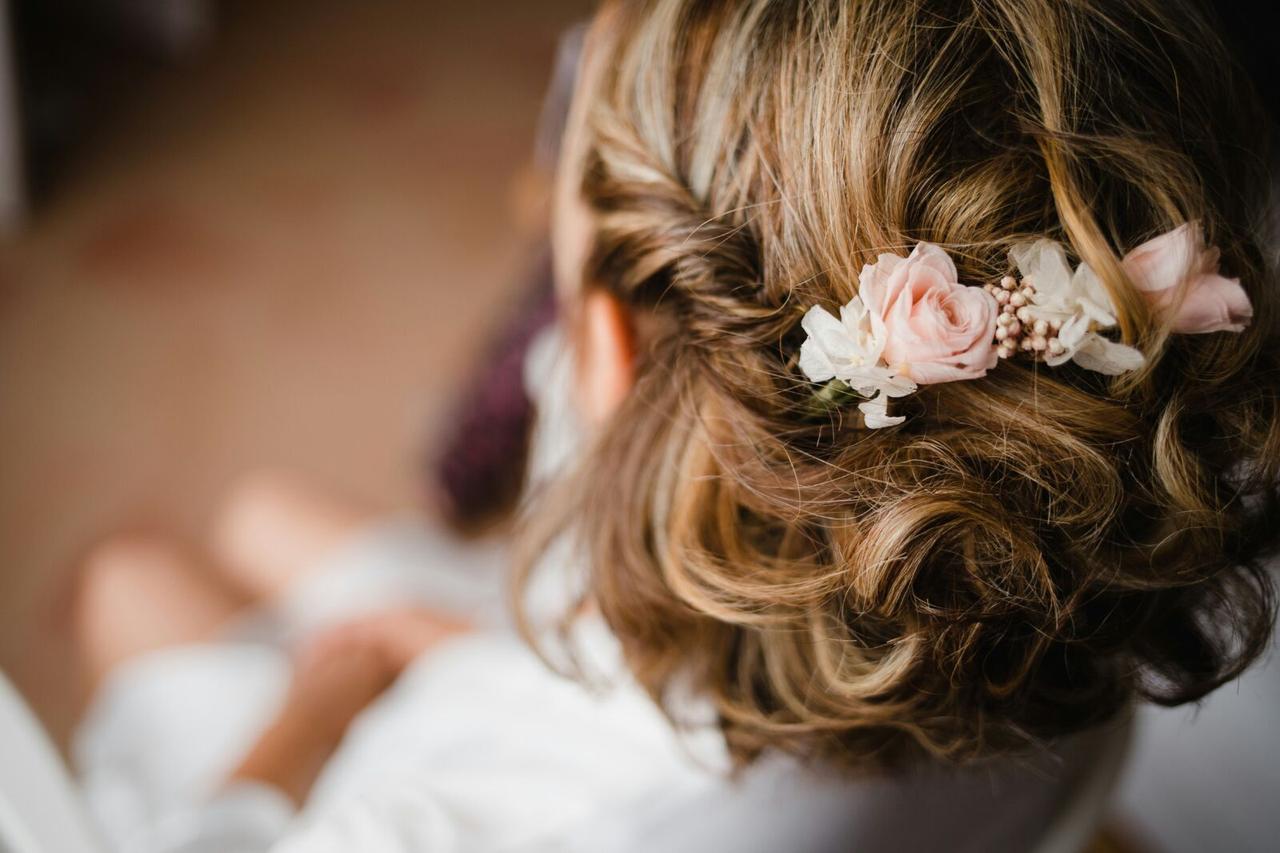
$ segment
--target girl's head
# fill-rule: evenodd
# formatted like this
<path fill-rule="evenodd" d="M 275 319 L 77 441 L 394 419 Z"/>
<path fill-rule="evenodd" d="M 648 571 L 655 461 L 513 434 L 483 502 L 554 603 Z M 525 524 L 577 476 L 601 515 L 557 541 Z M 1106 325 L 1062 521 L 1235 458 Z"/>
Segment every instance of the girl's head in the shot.
<path fill-rule="evenodd" d="M 1013 749 L 1103 721 L 1135 695 L 1168 704 L 1195 699 L 1240 671 L 1264 646 L 1270 619 L 1270 583 L 1256 562 L 1276 544 L 1280 437 L 1274 283 L 1264 256 L 1265 120 L 1202 9 L 1190 0 L 640 0 L 607 4 L 591 32 L 564 153 L 557 216 L 558 276 L 577 341 L 584 396 L 600 425 L 587 459 L 560 487 L 546 531 L 571 530 L 591 561 L 590 596 L 618 636 L 636 677 L 662 701 L 679 684 L 711 698 L 732 750 L 743 760 L 770 746 L 861 767 L 883 766 L 924 753 L 962 759 Z M 834 310 L 857 294 L 860 270 L 881 252 L 905 254 L 920 240 L 942 245 L 975 288 L 1010 273 L 1009 248 L 1039 236 L 1057 240 L 1096 272 L 1116 309 L 1119 338 L 1145 353 L 1146 367 L 1114 378 L 1076 368 L 1007 359 L 981 379 L 930 385 L 894 404 L 906 423 L 869 431 L 852 404 L 815 404 L 815 387 L 798 368 L 802 316 L 814 304 Z M 1241 334 L 1175 335 L 1128 279 L 1120 257 L 1145 240 L 1197 219 L 1253 302 L 1254 322 Z"/>

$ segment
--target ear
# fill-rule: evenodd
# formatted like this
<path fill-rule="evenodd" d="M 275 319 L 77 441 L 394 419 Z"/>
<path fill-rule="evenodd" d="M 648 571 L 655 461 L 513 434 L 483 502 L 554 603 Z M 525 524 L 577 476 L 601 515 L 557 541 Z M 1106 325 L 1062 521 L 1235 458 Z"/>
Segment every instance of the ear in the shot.
<path fill-rule="evenodd" d="M 615 296 L 599 288 L 587 288 L 582 303 L 580 345 L 577 351 L 579 409 L 592 424 L 603 423 L 613 414 L 630 393 L 635 381 L 635 333 L 631 315 L 624 304 Z"/>

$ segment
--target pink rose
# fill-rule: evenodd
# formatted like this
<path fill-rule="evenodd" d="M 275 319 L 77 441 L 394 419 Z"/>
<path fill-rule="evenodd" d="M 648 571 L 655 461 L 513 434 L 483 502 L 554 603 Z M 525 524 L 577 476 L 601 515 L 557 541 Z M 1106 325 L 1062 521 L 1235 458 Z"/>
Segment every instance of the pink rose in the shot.
<path fill-rule="evenodd" d="M 1173 331 L 1179 333 L 1242 332 L 1252 317 L 1252 305 L 1237 279 L 1228 279 L 1218 274 L 1219 250 L 1205 245 L 1202 230 L 1198 222 L 1188 222 L 1139 246 L 1122 258 L 1122 265 L 1133 282 L 1158 310 L 1172 306 L 1180 283 L 1187 281 L 1186 295 L 1173 316 Z"/>
<path fill-rule="evenodd" d="M 860 294 L 870 312 L 882 318 L 885 329 L 885 343 L 881 358 L 892 367 L 897 367 L 918 384 L 930 384 L 977 378 L 996 365 L 998 358 L 994 340 L 998 307 L 994 298 L 983 289 L 958 284 L 956 268 L 946 252 L 936 245 L 921 242 L 906 259 L 892 254 L 880 254 L 876 263 L 864 266 L 860 276 Z"/>

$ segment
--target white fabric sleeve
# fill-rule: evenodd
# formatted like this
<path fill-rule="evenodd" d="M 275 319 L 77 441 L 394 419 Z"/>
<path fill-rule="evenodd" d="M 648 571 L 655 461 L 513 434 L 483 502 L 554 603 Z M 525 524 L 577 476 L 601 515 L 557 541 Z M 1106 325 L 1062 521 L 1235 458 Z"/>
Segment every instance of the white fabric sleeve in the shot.
<path fill-rule="evenodd" d="M 245 782 L 230 786 L 206 801 L 163 815 L 147 830 L 147 837 L 137 839 L 130 849 L 143 853 L 263 853 L 287 833 L 297 816 L 292 803 L 282 792 L 268 785 Z"/>
<path fill-rule="evenodd" d="M 265 835 L 264 825 L 281 826 L 284 800 L 275 791 L 258 786 L 226 787 L 224 782 L 278 712 L 290 682 L 290 664 L 284 652 L 261 645 L 220 643 L 167 649 L 144 655 L 120 667 L 102 688 L 73 739 L 73 753 L 85 802 L 110 849 L 127 853 L 176 850 L 241 849 L 227 845 L 190 846 L 201 832 L 211 832 L 225 821 L 260 839 L 258 849 L 265 849 L 276 835 Z"/>

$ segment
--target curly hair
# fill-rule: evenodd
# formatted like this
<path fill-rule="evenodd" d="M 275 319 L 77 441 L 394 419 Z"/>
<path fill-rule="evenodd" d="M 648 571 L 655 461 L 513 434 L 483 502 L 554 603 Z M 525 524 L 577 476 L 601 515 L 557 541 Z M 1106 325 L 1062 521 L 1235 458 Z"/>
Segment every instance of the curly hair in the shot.
<path fill-rule="evenodd" d="M 1137 697 L 1166 705 L 1196 700 L 1239 673 L 1267 646 L 1272 616 L 1272 583 L 1262 563 L 1280 538 L 1280 386 L 1274 278 L 1264 251 L 1268 187 L 1265 119 L 1203 8 L 1190 0 L 641 0 L 611 4 L 591 43 L 607 60 L 583 96 L 587 157 L 580 188 L 596 229 L 585 281 L 607 289 L 645 319 L 635 387 L 576 469 L 536 503 L 530 554 L 568 532 L 591 564 L 587 595 L 620 640 L 631 671 L 660 704 L 688 686 L 712 701 L 731 753 L 744 764 L 768 748 L 866 771 L 931 757 L 960 762 L 1029 747 L 1104 722 Z M 1147 367 L 1121 377 L 1007 360 L 981 380 L 926 386 L 903 402 L 911 416 L 897 429 L 863 430 L 853 410 L 813 411 L 812 387 L 797 370 L 801 316 L 810 305 L 839 306 L 855 294 L 861 265 L 924 240 L 945 246 L 974 287 L 1008 273 L 1010 245 L 1043 235 L 1059 240 L 1100 275 L 1117 308 L 1121 338 L 1147 354 Z M 1151 313 L 1118 261 L 1126 250 L 1185 221 L 1200 220 L 1256 307 L 1244 334 L 1174 335 Z"/>

